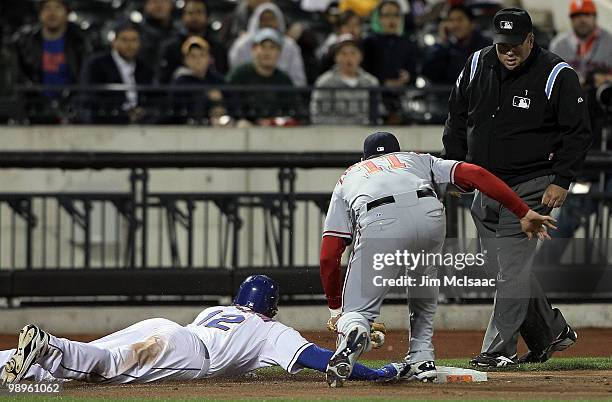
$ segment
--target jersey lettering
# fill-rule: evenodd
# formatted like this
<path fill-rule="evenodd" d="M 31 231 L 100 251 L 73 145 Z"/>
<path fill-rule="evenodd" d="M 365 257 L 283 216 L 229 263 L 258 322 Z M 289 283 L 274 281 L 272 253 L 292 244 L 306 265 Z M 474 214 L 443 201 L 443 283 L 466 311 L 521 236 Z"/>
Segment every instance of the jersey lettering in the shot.
<path fill-rule="evenodd" d="M 393 169 L 401 168 L 405 168 L 406 166 L 406 164 L 400 161 L 398 157 L 395 155 L 391 154 L 391 155 L 386 156 L 386 158 L 390 163 L 390 167 Z"/>
<path fill-rule="evenodd" d="M 407 165 L 400 161 L 396 155 L 391 154 L 384 157 L 388 162 L 390 169 L 398 169 L 405 168 Z M 383 170 L 383 168 L 372 161 L 365 161 L 364 166 L 368 173 L 372 174 L 377 173 Z"/>
<path fill-rule="evenodd" d="M 368 173 L 372 174 L 375 173 L 382 171 L 382 168 L 375 164 L 371 161 L 366 161 L 364 164 L 364 166 L 368 172 Z"/>
<path fill-rule="evenodd" d="M 204 326 L 210 328 L 215 328 L 220 329 L 224 331 L 227 331 L 231 328 L 220 323 L 233 324 L 238 324 L 242 323 L 245 319 L 244 315 L 230 314 L 225 314 L 220 317 L 222 318 L 214 319 Z"/>
<path fill-rule="evenodd" d="M 203 319 L 196 324 L 197 325 L 199 326 L 209 320 L 216 315 L 220 314 L 223 310 L 217 310 L 212 312 Z"/>

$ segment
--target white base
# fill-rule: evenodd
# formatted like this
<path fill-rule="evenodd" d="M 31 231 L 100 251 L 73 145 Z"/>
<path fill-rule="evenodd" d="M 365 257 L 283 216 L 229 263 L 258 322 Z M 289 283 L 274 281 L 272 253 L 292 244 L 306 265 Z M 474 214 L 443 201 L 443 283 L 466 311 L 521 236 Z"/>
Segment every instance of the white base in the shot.
<path fill-rule="evenodd" d="M 458 382 L 484 382 L 488 380 L 487 372 L 482 372 L 474 370 L 453 367 L 437 366 L 437 383 Z"/>

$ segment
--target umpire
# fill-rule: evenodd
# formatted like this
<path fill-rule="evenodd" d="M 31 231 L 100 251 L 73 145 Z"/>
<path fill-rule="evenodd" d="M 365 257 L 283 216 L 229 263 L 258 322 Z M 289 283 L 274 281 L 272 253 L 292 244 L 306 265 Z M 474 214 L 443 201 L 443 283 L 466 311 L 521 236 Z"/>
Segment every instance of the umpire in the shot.
<path fill-rule="evenodd" d="M 495 32 L 494 45 L 479 50 L 469 58 L 452 91 L 449 102 L 449 112 L 443 136 L 445 158 L 465 161 L 483 166 L 505 181 L 534 211 L 546 215 L 554 208 L 562 207 L 571 183 L 580 169 L 591 141 L 590 126 L 586 102 L 576 72 L 559 57 L 538 46 L 534 40 L 531 18 L 525 10 L 507 7 L 496 13 L 493 19 Z M 482 249 L 487 251 L 489 266 L 495 268 L 497 275 L 494 310 L 484 337 L 481 353 L 470 361 L 474 365 L 485 367 L 499 367 L 522 362 L 544 362 L 553 352 L 565 349 L 576 341 L 577 335 L 566 322 L 560 311 L 552 308 L 531 269 L 537 242 L 531 241 L 521 232 L 519 220 L 508 210 L 481 192 L 477 192 L 471 210 L 478 232 Z M 519 332 L 531 352 L 517 360 L 517 344 Z"/>

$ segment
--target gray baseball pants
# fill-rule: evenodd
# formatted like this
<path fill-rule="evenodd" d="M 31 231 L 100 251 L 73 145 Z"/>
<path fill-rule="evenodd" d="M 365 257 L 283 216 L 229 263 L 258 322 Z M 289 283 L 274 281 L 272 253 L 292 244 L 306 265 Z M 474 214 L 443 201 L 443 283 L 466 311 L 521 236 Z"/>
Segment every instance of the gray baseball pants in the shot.
<path fill-rule="evenodd" d="M 379 315 L 382 303 L 391 286 L 380 286 L 382 279 L 375 276 L 391 279 L 407 274 L 420 284 L 422 277 L 437 278 L 437 270 L 436 266 L 420 266 L 413 270 L 408 269 L 403 265 L 390 265 L 380 270 L 373 269 L 373 259 L 375 254 L 391 254 L 405 250 L 412 253 L 441 253 L 446 231 L 444 207 L 435 197 L 418 198 L 415 192 L 394 195 L 396 202 L 379 206 L 368 211 L 364 211 L 359 215 L 354 248 L 350 259 L 343 290 L 343 312 L 357 312 L 364 318 L 361 325 L 369 327 L 369 322 L 373 322 Z M 432 342 L 434 318 L 437 306 L 438 286 L 414 286 L 405 288 L 408 292 L 410 315 L 410 349 L 406 359 L 410 363 L 422 361 L 434 360 L 434 350 Z M 339 321 L 339 329 L 344 323 Z"/>
<path fill-rule="evenodd" d="M 510 211 L 481 192 L 477 192 L 472 205 L 471 211 L 479 236 L 482 250 L 487 252 L 487 269 L 491 275 L 496 275 L 496 291 L 493 311 L 484 338 L 481 352 L 514 357 L 517 352 L 518 335 L 521 334 L 530 350 L 537 352 L 543 351 L 568 325 L 559 309 L 553 309 L 532 270 L 537 241 L 534 239 L 530 241 L 521 230 L 519 219 Z M 542 176 L 511 187 L 527 204 L 531 209 L 541 214 L 550 214 L 551 208 L 541 204 L 542 195 L 555 176 Z"/>

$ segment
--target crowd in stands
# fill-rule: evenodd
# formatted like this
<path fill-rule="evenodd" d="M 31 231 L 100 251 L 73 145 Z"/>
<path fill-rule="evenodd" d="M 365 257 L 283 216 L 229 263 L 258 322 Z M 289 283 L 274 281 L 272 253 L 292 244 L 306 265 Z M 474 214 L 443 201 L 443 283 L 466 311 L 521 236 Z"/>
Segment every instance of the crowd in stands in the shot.
<path fill-rule="evenodd" d="M 490 19 L 497 10 L 507 5 L 519 5 L 520 1 L 435 0 L 214 0 L 113 0 L 111 12 L 87 11 L 103 1 L 47 0 L 32 2 L 5 0 L 5 12 L 14 3 L 24 24 L 13 29 L 7 22 L 2 39 L 0 96 L 19 94 L 26 107 L 25 120 L 34 123 L 189 123 L 221 125 L 232 124 L 362 124 L 373 123 L 406 124 L 416 120 L 407 111 L 419 111 L 423 103 L 405 101 L 409 89 L 429 90 L 454 84 L 470 54 L 490 44 Z M 589 0 L 572 2 L 570 13 L 573 31 L 560 33 L 549 47 L 567 60 L 579 73 L 586 89 L 591 90 L 612 79 L 611 34 L 597 24 L 595 5 Z M 548 44 L 556 32 L 537 31 L 538 43 Z M 117 87 L 102 91 L 99 85 L 116 84 L 138 87 Z M 445 104 L 449 92 L 441 91 L 436 101 Z M 25 3 L 35 6 L 30 13 L 23 9 Z M 16 17 L 5 14 L 13 23 Z"/>

